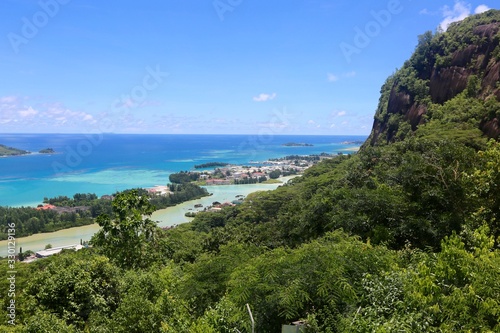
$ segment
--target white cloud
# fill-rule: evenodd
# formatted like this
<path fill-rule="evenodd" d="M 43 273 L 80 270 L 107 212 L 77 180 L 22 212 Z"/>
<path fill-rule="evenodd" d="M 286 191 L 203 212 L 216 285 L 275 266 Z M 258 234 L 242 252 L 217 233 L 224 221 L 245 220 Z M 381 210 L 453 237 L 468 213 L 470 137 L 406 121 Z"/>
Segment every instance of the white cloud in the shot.
<path fill-rule="evenodd" d="M 273 100 L 277 95 L 276 93 L 268 94 L 262 93 L 255 97 L 253 97 L 253 99 L 254 101 L 259 102 L 265 102 L 271 100 Z"/>
<path fill-rule="evenodd" d="M 333 110 L 330 115 L 332 117 L 342 117 L 347 115 L 347 111 L 343 110 Z"/>
<path fill-rule="evenodd" d="M 53 130 L 58 129 L 64 126 L 66 130 L 73 130 L 82 126 L 90 126 L 96 124 L 97 122 L 93 115 L 82 111 L 73 111 L 66 107 L 61 103 L 55 103 L 51 102 L 28 104 L 25 102 L 30 99 L 26 97 L 7 96 L 0 97 L 0 124 L 8 125 L 10 130 L 25 131 L 36 129 Z"/>
<path fill-rule="evenodd" d="M 444 17 L 443 21 L 439 25 L 442 30 L 446 31 L 450 24 L 456 22 L 460 21 L 471 15 L 471 5 L 463 1 L 456 1 L 453 7 L 445 6 L 441 9 L 443 17 Z M 477 14 L 482 13 L 490 9 L 487 5 L 482 4 L 477 6 L 473 13 Z"/>
<path fill-rule="evenodd" d="M 19 115 L 24 118 L 28 117 L 32 117 L 38 114 L 38 111 L 34 110 L 31 106 L 26 110 L 24 110 L 18 111 Z"/>
<path fill-rule="evenodd" d="M 440 24 L 440 28 L 444 31 L 446 31 L 450 24 L 454 22 L 460 21 L 464 19 L 469 16 L 471 12 L 470 8 L 470 4 L 468 4 L 462 1 L 456 1 L 452 9 L 448 6 L 444 6 L 442 9 L 444 19 Z"/>
<path fill-rule="evenodd" d="M 419 11 L 420 16 L 421 15 L 426 15 L 433 16 L 442 14 L 442 9 L 443 11 L 442 7 L 441 10 L 433 11 L 432 11 L 427 8 L 425 8 Z"/>
<path fill-rule="evenodd" d="M 475 14 L 479 14 L 487 11 L 491 9 L 486 5 L 482 4 L 482 5 L 477 6 L 474 12 Z"/>
<path fill-rule="evenodd" d="M 327 76 L 329 82 L 333 82 L 338 81 L 339 78 L 337 78 L 339 77 L 331 73 L 328 73 Z"/>
<path fill-rule="evenodd" d="M 15 96 L 3 96 L 5 97 L 0 97 L 0 103 L 13 103 L 17 102 L 18 98 Z"/>
<path fill-rule="evenodd" d="M 94 120 L 93 116 L 89 114 L 85 114 L 83 118 L 84 121 L 92 121 Z"/>
<path fill-rule="evenodd" d="M 343 75 L 346 77 L 352 77 L 356 76 L 356 72 L 354 71 L 350 71 L 352 72 L 348 72 Z"/>
<path fill-rule="evenodd" d="M 315 121 L 314 120 L 310 120 L 306 123 L 308 124 L 308 128 L 317 128 L 317 129 L 321 128 L 321 124 L 319 124 Z"/>

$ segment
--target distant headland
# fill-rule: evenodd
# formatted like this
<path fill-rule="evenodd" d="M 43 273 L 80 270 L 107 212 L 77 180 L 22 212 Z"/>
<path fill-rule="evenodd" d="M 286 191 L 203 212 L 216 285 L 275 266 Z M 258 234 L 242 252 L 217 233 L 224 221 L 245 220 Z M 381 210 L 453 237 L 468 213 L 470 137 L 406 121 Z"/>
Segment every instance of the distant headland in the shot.
<path fill-rule="evenodd" d="M 31 154 L 32 152 L 16 148 L 10 147 L 0 144 L 0 157 L 18 156 L 27 155 Z M 57 153 L 51 148 L 46 148 L 41 150 L 37 153 L 44 154 L 52 154 Z"/>
<path fill-rule="evenodd" d="M 29 154 L 31 153 L 28 151 L 23 150 L 3 145 L 0 144 L 0 156 L 17 156 Z"/>
<path fill-rule="evenodd" d="M 282 146 L 291 147 L 311 147 L 314 145 L 312 144 L 306 143 L 302 143 L 288 142 L 290 143 L 286 143 L 282 144 Z"/>

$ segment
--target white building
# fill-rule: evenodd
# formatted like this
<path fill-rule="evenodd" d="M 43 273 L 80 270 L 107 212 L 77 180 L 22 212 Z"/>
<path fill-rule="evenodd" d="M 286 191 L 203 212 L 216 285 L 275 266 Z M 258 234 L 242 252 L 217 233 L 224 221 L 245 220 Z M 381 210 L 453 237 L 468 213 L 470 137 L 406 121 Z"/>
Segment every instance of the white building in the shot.
<path fill-rule="evenodd" d="M 77 251 L 85 247 L 77 243 L 77 245 L 73 245 L 67 246 L 57 247 L 39 251 L 35 254 L 37 258 L 42 258 L 51 256 L 59 253 L 64 249 Z"/>

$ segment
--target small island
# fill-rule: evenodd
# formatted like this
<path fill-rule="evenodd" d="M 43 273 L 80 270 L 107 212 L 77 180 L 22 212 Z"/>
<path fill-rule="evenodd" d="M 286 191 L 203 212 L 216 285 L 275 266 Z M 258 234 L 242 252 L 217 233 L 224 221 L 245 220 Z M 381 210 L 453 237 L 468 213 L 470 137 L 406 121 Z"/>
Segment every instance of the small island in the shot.
<path fill-rule="evenodd" d="M 282 144 L 282 146 L 291 147 L 311 147 L 314 145 L 312 144 L 306 143 L 302 143 L 288 142 L 290 143 L 286 143 Z"/>
<path fill-rule="evenodd" d="M 51 148 L 45 148 L 47 149 L 43 149 L 38 152 L 41 154 L 53 154 L 56 152 Z"/>
<path fill-rule="evenodd" d="M 194 166 L 195 169 L 207 168 L 216 167 L 223 167 L 229 165 L 229 163 L 221 162 L 207 162 L 209 163 L 205 163 L 197 165 Z"/>
<path fill-rule="evenodd" d="M 7 146 L 0 144 L 0 157 L 9 156 L 17 156 L 31 154 L 31 152 Z"/>
<path fill-rule="evenodd" d="M 32 152 L 16 148 L 5 146 L 7 145 L 0 144 L 0 157 L 19 156 L 32 154 Z M 42 154 L 52 154 L 56 153 L 54 149 L 52 148 L 45 148 L 47 149 L 42 149 L 37 153 Z"/>

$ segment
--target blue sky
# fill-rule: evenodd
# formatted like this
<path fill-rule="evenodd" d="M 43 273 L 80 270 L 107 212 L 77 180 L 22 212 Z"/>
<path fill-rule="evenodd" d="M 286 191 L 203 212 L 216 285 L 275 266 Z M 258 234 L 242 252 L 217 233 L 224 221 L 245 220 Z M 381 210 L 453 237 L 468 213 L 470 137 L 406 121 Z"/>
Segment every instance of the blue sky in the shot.
<path fill-rule="evenodd" d="M 445 29 L 449 23 L 493 7 L 491 1 L 405 0 L 374 1 L 308 0 L 149 0 L 141 1 L 39 0 L 3 0 L 0 15 L 0 70 L 3 78 L 0 82 L 0 133 L 87 133 L 92 132 L 190 134 L 314 134 L 323 135 L 368 134 L 371 128 L 381 85 L 411 54 L 415 47 L 418 35 L 441 26 Z"/>

